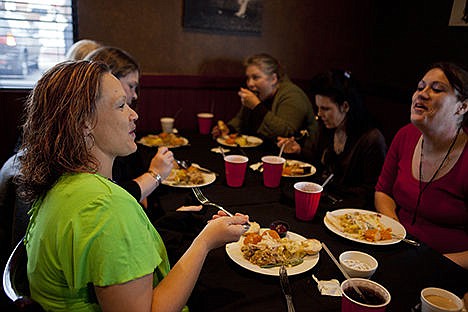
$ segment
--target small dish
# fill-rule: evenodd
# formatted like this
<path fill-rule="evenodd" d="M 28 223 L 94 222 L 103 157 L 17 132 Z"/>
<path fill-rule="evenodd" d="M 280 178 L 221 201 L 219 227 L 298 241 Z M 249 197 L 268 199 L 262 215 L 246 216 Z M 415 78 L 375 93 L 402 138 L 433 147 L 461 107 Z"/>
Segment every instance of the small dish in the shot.
<path fill-rule="evenodd" d="M 270 229 L 274 230 L 278 233 L 281 238 L 285 237 L 289 229 L 289 225 L 287 222 L 279 220 L 275 221 L 270 224 Z"/>
<path fill-rule="evenodd" d="M 362 252 L 356 251 L 347 251 L 342 253 L 339 257 L 339 261 L 342 267 L 348 274 L 352 279 L 353 277 L 370 278 L 374 274 L 378 266 L 378 263 L 376 259 L 368 254 Z"/>

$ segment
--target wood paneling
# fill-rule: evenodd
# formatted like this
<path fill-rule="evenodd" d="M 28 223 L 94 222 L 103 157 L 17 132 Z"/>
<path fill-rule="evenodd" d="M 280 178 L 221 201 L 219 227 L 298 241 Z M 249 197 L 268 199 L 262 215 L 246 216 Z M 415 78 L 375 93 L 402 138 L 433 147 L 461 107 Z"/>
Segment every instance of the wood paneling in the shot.
<path fill-rule="evenodd" d="M 181 75 L 143 75 L 141 79 L 137 111 L 139 118 L 137 122 L 137 132 L 140 134 L 161 132 L 160 117 L 173 116 L 179 111 L 175 123 L 175 127 L 182 131 L 197 129 L 196 113 L 213 111 L 215 121 L 220 119 L 227 121 L 233 117 L 240 108 L 240 102 L 237 93 L 240 87 L 244 82 L 242 77 L 191 76 Z M 396 92 L 392 92 L 392 97 L 387 96 L 383 97 L 381 93 L 387 90 L 372 89 L 365 93 L 365 103 L 382 127 L 382 131 L 389 142 L 400 126 L 408 122 L 408 108 L 405 101 L 400 100 L 407 98 L 406 93 L 395 97 Z M 19 134 L 20 118 L 22 114 L 24 101 L 28 94 L 29 90 L 2 90 L 0 94 L 0 101 L 6 113 L 2 114 L 3 146 L 0 156 L 2 163 L 11 155 Z M 307 92 L 310 81 L 303 79 L 294 79 L 292 80 Z"/>
<path fill-rule="evenodd" d="M 143 76 L 141 80 L 141 89 L 139 102 L 137 109 L 139 116 L 137 123 L 137 131 L 141 132 L 160 131 L 160 118 L 166 116 L 174 117 L 177 113 L 175 127 L 181 130 L 191 130 L 196 129 L 197 125 L 196 114 L 200 112 L 213 112 L 215 116 L 215 120 L 222 119 L 224 120 L 229 119 L 239 110 L 240 102 L 237 93 L 243 79 L 238 78 L 196 76 Z"/>

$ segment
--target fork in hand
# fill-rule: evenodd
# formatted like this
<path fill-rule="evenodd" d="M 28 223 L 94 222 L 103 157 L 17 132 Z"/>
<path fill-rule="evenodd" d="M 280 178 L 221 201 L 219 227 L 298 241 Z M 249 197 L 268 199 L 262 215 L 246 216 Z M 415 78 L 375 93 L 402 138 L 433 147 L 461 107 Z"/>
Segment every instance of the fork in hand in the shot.
<path fill-rule="evenodd" d="M 226 213 L 229 217 L 235 216 L 223 207 L 209 200 L 202 192 L 198 187 L 193 187 L 192 189 L 195 196 L 199 202 L 203 205 L 209 205 L 215 207 L 220 210 Z M 246 224 L 243 224 L 244 229 L 248 230 L 250 228 L 250 224 L 248 223 L 244 223 Z"/>

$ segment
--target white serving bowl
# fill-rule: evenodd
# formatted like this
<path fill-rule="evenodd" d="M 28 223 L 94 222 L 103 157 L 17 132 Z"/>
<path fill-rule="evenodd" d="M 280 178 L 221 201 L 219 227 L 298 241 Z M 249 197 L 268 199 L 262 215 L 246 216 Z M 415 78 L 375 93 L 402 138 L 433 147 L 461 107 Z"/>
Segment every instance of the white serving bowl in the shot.
<path fill-rule="evenodd" d="M 346 251 L 339 256 L 339 260 L 342 267 L 348 274 L 352 279 L 353 277 L 370 278 L 374 274 L 378 266 L 378 263 L 376 259 L 368 254 L 362 252 L 356 251 Z"/>

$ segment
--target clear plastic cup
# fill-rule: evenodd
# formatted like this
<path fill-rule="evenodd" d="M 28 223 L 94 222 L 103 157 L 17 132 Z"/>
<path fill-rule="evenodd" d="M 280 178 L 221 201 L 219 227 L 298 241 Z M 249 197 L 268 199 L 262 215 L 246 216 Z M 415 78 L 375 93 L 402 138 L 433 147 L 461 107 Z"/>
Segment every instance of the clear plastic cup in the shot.
<path fill-rule="evenodd" d="M 161 125 L 162 127 L 162 131 L 166 133 L 171 133 L 173 132 L 174 120 L 175 122 L 174 118 L 170 117 L 164 117 L 160 119 Z"/>

